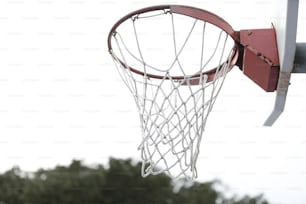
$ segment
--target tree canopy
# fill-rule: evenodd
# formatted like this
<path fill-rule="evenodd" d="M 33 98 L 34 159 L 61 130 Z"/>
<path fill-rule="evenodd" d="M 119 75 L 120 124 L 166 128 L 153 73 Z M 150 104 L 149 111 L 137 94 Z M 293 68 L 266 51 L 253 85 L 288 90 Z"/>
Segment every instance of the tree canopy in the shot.
<path fill-rule="evenodd" d="M 241 198 L 225 198 L 221 192 L 217 191 L 214 187 L 216 181 L 203 183 L 195 182 L 189 185 L 183 185 L 177 190 L 173 190 L 176 184 L 171 178 L 164 174 L 142 178 L 140 174 L 141 163 L 136 163 L 129 159 L 124 160 L 111 158 L 107 166 L 99 165 L 92 167 L 84 165 L 80 160 L 73 160 L 69 166 L 57 166 L 52 169 L 40 169 L 33 173 L 28 173 L 22 172 L 17 166 L 0 175 L 0 204 L 84 204 L 218 204 L 269 204 L 261 195 L 253 197 L 247 195 Z"/>

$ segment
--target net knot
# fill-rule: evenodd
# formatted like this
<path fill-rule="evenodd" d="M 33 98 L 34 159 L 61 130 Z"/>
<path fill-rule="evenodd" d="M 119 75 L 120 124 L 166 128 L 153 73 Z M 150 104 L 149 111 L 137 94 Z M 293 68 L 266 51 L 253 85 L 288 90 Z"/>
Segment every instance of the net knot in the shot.
<path fill-rule="evenodd" d="M 172 14 L 171 10 L 167 9 L 165 9 L 164 12 L 164 14 Z"/>
<path fill-rule="evenodd" d="M 137 14 L 133 16 L 132 15 L 131 19 L 134 23 L 138 18 L 139 20 L 139 14 Z"/>

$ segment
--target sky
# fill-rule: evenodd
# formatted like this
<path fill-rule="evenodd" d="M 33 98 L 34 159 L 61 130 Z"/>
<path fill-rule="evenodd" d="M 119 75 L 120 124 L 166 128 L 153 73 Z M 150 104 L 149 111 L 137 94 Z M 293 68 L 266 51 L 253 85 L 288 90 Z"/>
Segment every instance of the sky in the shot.
<path fill-rule="evenodd" d="M 165 4 L 179 4 L 193 6 L 208 10 L 220 16 L 230 23 L 235 30 L 253 28 L 270 28 L 276 6 L 275 1 L 228 1 L 224 0 L 214 1 L 153 1 L 141 0 L 137 1 L 101 0 L 1 0 L 0 4 L 0 162 L 0 171 L 3 172 L 16 165 L 27 171 L 34 171 L 40 167 L 51 168 L 58 164 L 66 165 L 73 159 L 81 159 L 87 164 L 92 165 L 107 161 L 109 157 L 141 159 L 137 148 L 141 140 L 141 132 L 138 113 L 133 99 L 119 76 L 107 49 L 106 39 L 111 26 L 121 17 L 134 10 L 152 5 Z M 272 203 L 293 204 L 306 203 L 306 168 L 305 107 L 306 95 L 303 88 L 306 84 L 306 76 L 302 74 L 292 76 L 285 112 L 280 117 L 272 127 L 264 127 L 263 124 L 273 108 L 275 93 L 266 93 L 241 73 L 240 69 L 234 68 L 228 75 L 206 126 L 202 141 L 200 154 L 197 164 L 200 181 L 222 180 L 229 187 L 229 191 L 241 195 L 263 193 Z M 306 8 L 305 1 L 301 1 L 297 41 L 301 42 L 305 41 L 305 32 L 301 27 L 306 20 L 301 8 Z"/>

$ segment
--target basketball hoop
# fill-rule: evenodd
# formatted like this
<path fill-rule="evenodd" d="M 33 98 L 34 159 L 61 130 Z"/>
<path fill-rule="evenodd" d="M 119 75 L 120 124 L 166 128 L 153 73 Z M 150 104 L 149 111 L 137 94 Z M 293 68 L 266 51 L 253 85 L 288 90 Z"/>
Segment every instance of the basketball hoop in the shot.
<path fill-rule="evenodd" d="M 210 12 L 200 9 L 186 6 L 170 5 L 162 5 L 145 8 L 131 13 L 120 19 L 112 28 L 108 37 L 108 48 L 122 79 L 134 97 L 139 112 L 142 131 L 142 141 L 139 146 L 142 160 L 142 176 L 154 175 L 164 172 L 175 178 L 182 176 L 192 179 L 197 177 L 196 164 L 200 149 L 201 140 L 207 120 L 227 74 L 235 64 L 238 58 L 239 50 L 237 44 L 238 40 L 235 32 L 229 24 L 221 18 Z"/>

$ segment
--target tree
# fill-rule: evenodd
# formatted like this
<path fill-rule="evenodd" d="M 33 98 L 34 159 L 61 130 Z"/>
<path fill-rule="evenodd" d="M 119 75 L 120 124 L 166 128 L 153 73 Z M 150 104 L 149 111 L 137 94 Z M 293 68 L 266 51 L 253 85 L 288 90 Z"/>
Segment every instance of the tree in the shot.
<path fill-rule="evenodd" d="M 213 187 L 214 182 L 200 183 L 196 182 L 190 187 L 182 187 L 175 197 L 174 203 L 179 204 L 197 204 L 201 203 L 210 204 L 215 204 L 217 200 L 220 196 L 220 193 L 216 191 Z"/>
<path fill-rule="evenodd" d="M 23 194 L 24 184 L 25 186 L 25 181 L 21 176 L 22 172 L 21 171 L 18 167 L 14 167 L 10 170 L 5 172 L 4 174 L 0 175 L 0 203 L 5 201 L 5 203 L 15 204 L 22 203 L 22 199 L 21 195 Z"/>
<path fill-rule="evenodd" d="M 18 204 L 22 203 L 27 204 L 105 204 L 164 204 L 215 204 L 216 202 L 226 204 L 268 204 L 261 195 L 253 197 L 247 196 L 240 198 L 234 197 L 226 200 L 221 193 L 214 188 L 215 181 L 203 183 L 195 182 L 188 186 L 184 185 L 175 192 L 174 191 L 175 184 L 171 178 L 164 174 L 142 178 L 140 174 L 141 163 L 136 163 L 129 159 L 125 160 L 111 158 L 107 168 L 101 165 L 93 167 L 85 166 L 81 161 L 73 160 L 69 166 L 57 166 L 53 169 L 40 169 L 32 174 L 25 174 L 19 168 L 15 167 L 1 175 L 0 176 L 0 204 Z"/>
<path fill-rule="evenodd" d="M 268 202 L 264 199 L 263 195 L 257 195 L 259 196 L 252 197 L 248 196 L 244 196 L 244 197 L 239 199 L 235 198 L 230 199 L 230 203 L 233 204 L 259 204 L 257 203 L 264 204 L 268 204 Z"/>
<path fill-rule="evenodd" d="M 44 204 L 59 203 L 67 203 L 82 204 L 93 201 L 99 201 L 100 193 L 99 191 L 105 183 L 105 171 L 102 166 L 98 166 L 98 168 L 90 168 L 82 165 L 80 161 L 73 160 L 69 167 L 59 166 L 52 170 L 45 170 L 41 169 L 34 174 L 34 178 L 29 180 L 25 194 L 25 200 L 29 203 L 40 203 Z"/>
<path fill-rule="evenodd" d="M 106 179 L 107 181 L 104 190 L 104 197 L 107 203 L 111 204 L 114 203 L 139 204 L 151 203 L 162 204 L 166 204 L 172 199 L 173 193 L 172 189 L 171 180 L 168 176 L 162 174 L 155 176 L 148 177 L 144 179 L 140 176 L 140 172 L 141 164 L 139 163 L 133 165 L 131 160 L 124 160 L 110 159 L 109 164 L 109 168 L 106 172 Z"/>

